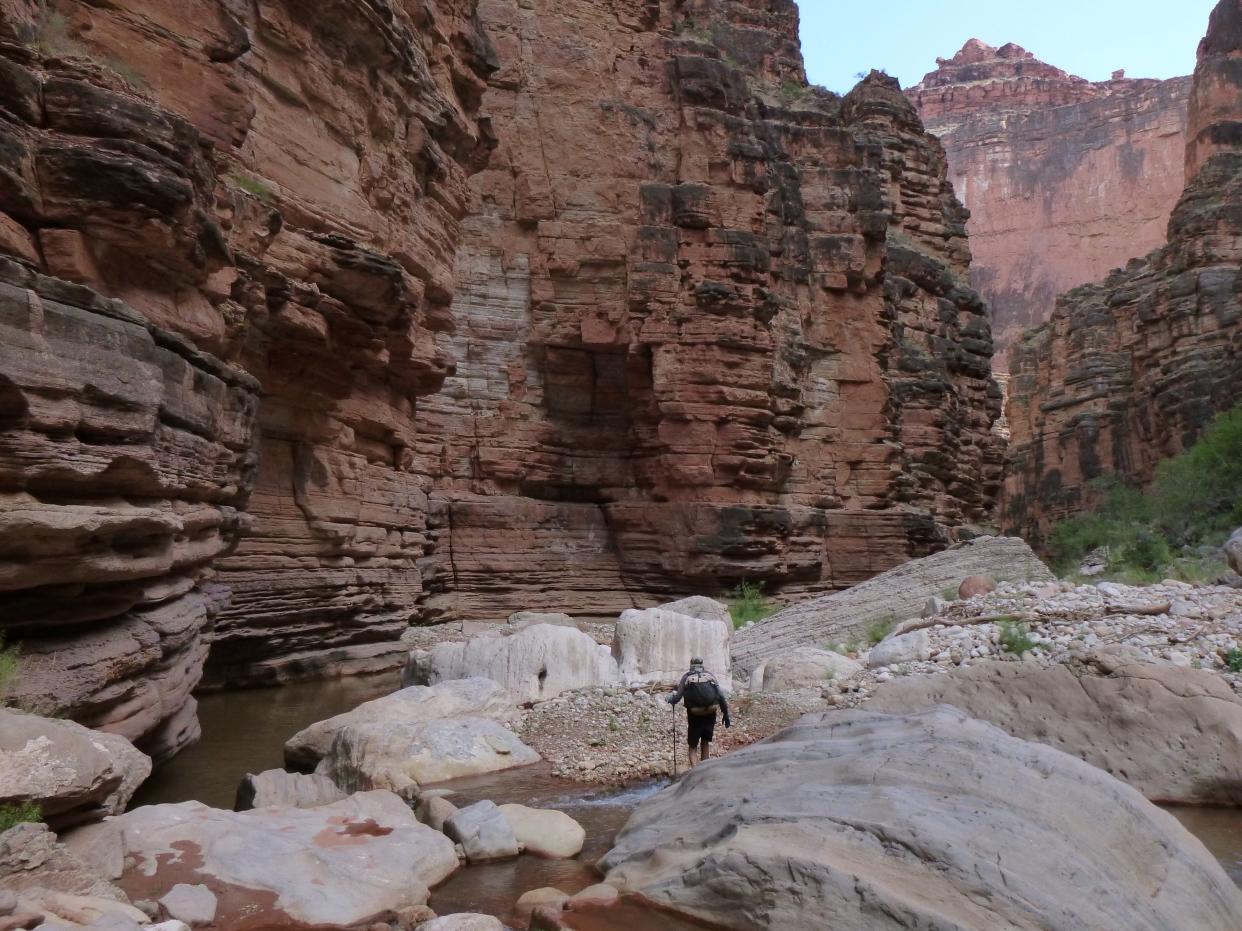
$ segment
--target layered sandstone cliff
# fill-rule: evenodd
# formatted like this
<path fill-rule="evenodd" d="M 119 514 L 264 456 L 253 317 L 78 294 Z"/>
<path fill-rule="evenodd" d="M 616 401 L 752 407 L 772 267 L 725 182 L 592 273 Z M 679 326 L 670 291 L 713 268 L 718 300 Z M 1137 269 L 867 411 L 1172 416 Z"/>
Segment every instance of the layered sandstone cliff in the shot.
<path fill-rule="evenodd" d="M 953 540 L 987 517 L 999 487 L 998 405 L 985 307 L 968 285 L 964 216 L 946 180 L 944 155 L 893 82 L 876 74 L 844 99 L 806 88 L 791 0 L 361 0 L 183 3 L 0 0 L 0 233 L 10 337 L 0 347 L 7 425 L 0 465 L 6 520 L 40 520 L 38 550 L 17 534 L 0 582 L 0 624 L 27 650 L 26 688 L 45 688 L 70 715 L 126 732 L 161 754 L 193 737 L 191 689 L 211 640 L 210 679 L 237 682 L 391 666 L 405 625 L 443 615 L 493 617 L 527 606 L 603 614 L 677 590 L 721 591 L 744 577 L 795 590 L 841 586 Z M 77 655 L 82 686 L 69 701 L 56 676 Z M 108 353 L 88 349 L 123 324 Z M 136 696 L 153 681 L 162 700 Z"/>
<path fill-rule="evenodd" d="M 1030 535 L 1044 532 L 1053 521 L 1092 503 L 1091 479 L 1113 474 L 1143 484 L 1152 480 L 1157 463 L 1189 446 L 1213 415 L 1236 404 L 1242 387 L 1242 131 L 1242 2 L 1222 0 L 1212 15 L 1207 37 L 1201 42 L 1191 98 L 1186 165 L 1189 182 L 1170 219 L 1166 245 L 1101 281 L 1063 294 L 1049 324 L 1027 335 L 1014 349 L 1009 411 L 1012 433 L 1002 515 L 1006 526 Z"/>
<path fill-rule="evenodd" d="M 908 92 L 929 130 L 941 138 L 950 162 L 950 180 L 971 215 L 968 223 L 973 254 L 971 281 L 990 305 L 999 367 L 1007 366 L 1006 352 L 1025 330 L 1048 320 L 1059 293 L 1094 280 L 1163 243 L 1168 217 L 1182 190 L 1189 77 L 1162 81 L 1125 78 L 1119 71 L 1110 81 L 1092 83 L 1044 63 L 1014 43 L 996 49 L 974 38 Z"/>

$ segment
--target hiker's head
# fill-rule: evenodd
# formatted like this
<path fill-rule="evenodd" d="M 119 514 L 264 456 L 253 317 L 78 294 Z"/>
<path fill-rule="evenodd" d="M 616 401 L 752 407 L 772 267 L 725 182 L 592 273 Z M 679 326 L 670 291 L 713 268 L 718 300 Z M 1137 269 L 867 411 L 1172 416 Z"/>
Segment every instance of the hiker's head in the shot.
<path fill-rule="evenodd" d="M 690 664 L 691 668 L 703 665 L 703 661 L 700 657 L 695 657 L 691 659 Z"/>

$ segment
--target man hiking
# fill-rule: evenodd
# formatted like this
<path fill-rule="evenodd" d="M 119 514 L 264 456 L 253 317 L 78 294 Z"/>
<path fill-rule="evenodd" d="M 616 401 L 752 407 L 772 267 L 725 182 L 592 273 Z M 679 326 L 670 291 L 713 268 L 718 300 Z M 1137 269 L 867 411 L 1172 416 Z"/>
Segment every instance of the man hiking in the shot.
<path fill-rule="evenodd" d="M 693 752 L 697 744 L 700 750 L 700 762 L 707 760 L 717 718 L 717 711 L 721 710 L 726 729 L 732 726 L 727 701 L 715 677 L 704 668 L 702 658 L 695 657 L 691 661 L 690 668 L 682 677 L 676 692 L 665 699 L 672 706 L 683 700 L 687 709 L 689 757 L 690 766 L 694 765 Z"/>

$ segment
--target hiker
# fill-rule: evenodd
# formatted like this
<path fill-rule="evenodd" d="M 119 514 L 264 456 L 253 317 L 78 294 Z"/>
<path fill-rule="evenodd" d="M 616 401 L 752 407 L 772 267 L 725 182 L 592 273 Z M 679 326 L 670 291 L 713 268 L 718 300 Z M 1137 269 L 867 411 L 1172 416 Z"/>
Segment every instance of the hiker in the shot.
<path fill-rule="evenodd" d="M 688 727 L 687 739 L 690 750 L 689 756 L 690 766 L 694 765 L 693 753 L 697 744 L 700 750 L 700 762 L 707 760 L 717 718 L 718 709 L 722 712 L 725 728 L 732 727 L 727 701 L 715 677 L 704 668 L 702 658 L 695 657 L 691 661 L 690 668 L 682 677 L 676 692 L 665 699 L 672 706 L 683 700 L 687 709 Z"/>

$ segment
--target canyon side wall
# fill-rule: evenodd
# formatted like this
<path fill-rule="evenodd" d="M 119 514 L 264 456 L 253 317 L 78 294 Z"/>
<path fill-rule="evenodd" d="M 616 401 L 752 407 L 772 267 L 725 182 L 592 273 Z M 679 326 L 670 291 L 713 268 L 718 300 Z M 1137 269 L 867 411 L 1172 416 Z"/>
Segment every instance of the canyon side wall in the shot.
<path fill-rule="evenodd" d="M 791 0 L 628 4 L 595 0 L 483 0 L 478 10 L 499 62 L 481 106 L 499 143 L 472 184 L 477 198 L 457 259 L 456 331 L 439 339 L 457 369 L 441 393 L 420 405 L 419 434 L 427 470 L 438 477 L 432 505 L 434 553 L 425 563 L 429 615 L 495 617 L 530 605 L 607 615 L 661 595 L 697 591 L 718 594 L 745 578 L 788 593 L 844 586 L 953 540 L 964 525 L 986 520 L 997 479 L 997 389 L 989 377 L 991 342 L 983 305 L 966 284 L 969 259 L 962 212 L 946 182 L 944 155 L 892 80 L 874 74 L 844 99 L 806 87 Z"/>
<path fill-rule="evenodd" d="M 996 49 L 974 38 L 908 92 L 929 131 L 940 137 L 949 158 L 951 183 L 970 213 L 969 227 L 973 257 L 971 280 L 990 306 L 999 368 L 1008 367 L 1007 352 L 1026 330 L 1048 321 L 1059 293 L 1095 280 L 1164 243 L 1168 218 L 1183 189 L 1189 77 L 1161 81 L 1125 78 L 1120 71 L 1109 81 L 1092 83 L 1044 63 L 1015 44 Z"/>
<path fill-rule="evenodd" d="M 1112 475 L 1144 484 L 1153 480 L 1156 464 L 1189 446 L 1215 414 L 1236 404 L 1242 390 L 1242 287 L 1238 274 L 1242 255 L 1242 3 L 1223 0 L 1212 13 L 1208 34 L 1199 47 L 1190 105 L 1185 168 L 1190 180 L 1173 213 L 1164 246 L 1096 283 L 1075 289 L 1059 298 L 1051 322 L 1027 335 L 1014 349 L 1008 416 L 1012 432 L 1001 519 L 1009 529 L 1032 535 L 1044 534 L 1053 522 L 1093 503 L 1092 479 Z"/>
<path fill-rule="evenodd" d="M 0 0 L 0 325 L 0 407 L 7 427 L 0 439 L 0 630 L 22 644 L 26 666 L 18 699 L 48 698 L 71 717 L 125 733 L 163 757 L 195 736 L 192 690 L 201 680 L 223 685 L 392 667 L 406 625 L 447 616 L 495 618 L 522 607 L 604 615 L 675 592 L 724 590 L 744 578 L 792 591 L 843 586 L 955 540 L 989 518 L 1000 486 L 999 393 L 990 375 L 992 342 L 984 305 L 969 287 L 964 215 L 947 182 L 945 156 L 893 81 L 877 73 L 844 98 L 806 88 L 791 0 L 434 0 L 359 0 L 174 3 L 169 0 Z"/>

